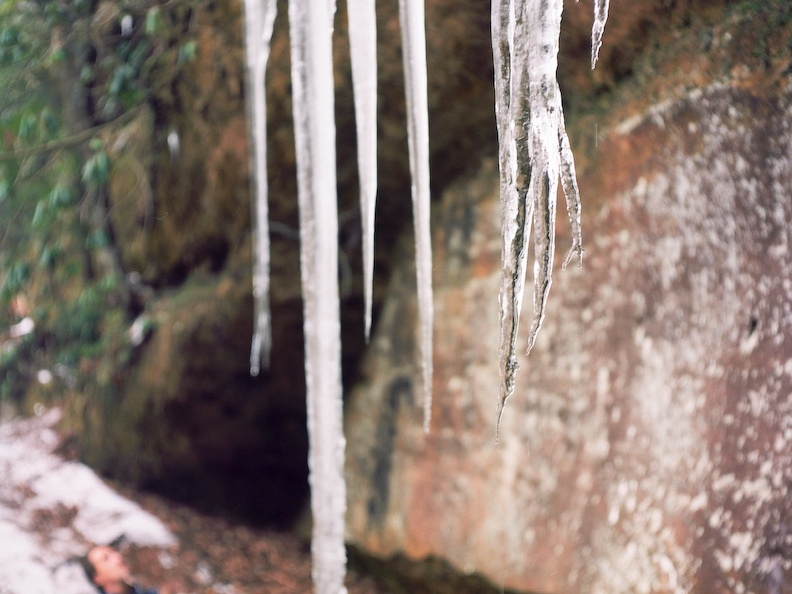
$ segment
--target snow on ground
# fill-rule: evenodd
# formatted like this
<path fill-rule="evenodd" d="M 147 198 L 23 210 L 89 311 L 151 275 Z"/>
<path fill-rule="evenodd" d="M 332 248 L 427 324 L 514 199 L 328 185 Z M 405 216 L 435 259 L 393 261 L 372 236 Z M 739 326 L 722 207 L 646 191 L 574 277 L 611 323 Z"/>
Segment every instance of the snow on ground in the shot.
<path fill-rule="evenodd" d="M 66 461 L 53 452 L 61 441 L 53 428 L 61 415 L 56 408 L 31 418 L 17 418 L 0 422 L 0 594 L 93 594 L 93 589 L 76 563 L 66 562 L 71 558 L 84 554 L 92 543 L 107 543 L 123 534 L 129 542 L 143 546 L 170 547 L 176 545 L 176 539 L 159 520 L 131 501 L 117 494 L 86 466 L 76 462 Z"/>

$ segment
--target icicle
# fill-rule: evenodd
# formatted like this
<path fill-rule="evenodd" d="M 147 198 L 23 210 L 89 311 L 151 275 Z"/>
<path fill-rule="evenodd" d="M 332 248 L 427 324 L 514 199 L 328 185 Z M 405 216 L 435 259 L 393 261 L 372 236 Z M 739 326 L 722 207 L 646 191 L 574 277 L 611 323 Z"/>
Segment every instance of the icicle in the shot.
<path fill-rule="evenodd" d="M 583 254 L 581 224 L 581 203 L 579 190 L 576 178 L 574 159 L 562 116 L 559 129 L 559 138 L 561 169 L 561 180 L 566 202 L 566 207 L 570 224 L 570 231 L 572 238 L 572 245 L 562 267 L 564 271 L 574 256 L 578 257 L 578 267 L 582 267 Z"/>
<path fill-rule="evenodd" d="M 295 137 L 298 171 L 298 193 L 301 239 L 301 275 L 304 301 L 307 405 L 309 438 L 309 467 L 313 521 L 312 550 L 314 587 L 317 594 L 337 594 L 347 592 L 343 584 L 345 575 L 344 520 L 346 493 L 343 471 L 345 442 L 343 437 L 339 315 L 336 176 L 332 46 L 334 4 L 333 0 L 289 0 Z"/>
<path fill-rule="evenodd" d="M 255 325 L 251 349 L 250 366 L 251 375 L 258 375 L 262 361 L 268 366 L 271 346 L 271 325 L 269 301 L 270 252 L 268 222 L 268 190 L 266 156 L 266 122 L 265 73 L 270 51 L 270 45 L 277 8 L 276 0 L 245 0 L 245 31 L 248 78 L 247 100 L 249 119 L 252 123 L 251 150 L 253 157 L 252 179 L 253 203 L 253 244 L 254 260 L 253 285 Z"/>
<path fill-rule="evenodd" d="M 491 21 L 495 72 L 496 118 L 498 124 L 502 241 L 502 280 L 500 294 L 500 340 L 499 344 L 501 389 L 497 415 L 496 430 L 499 425 L 505 402 L 514 390 L 514 382 L 517 366 L 516 344 L 524 286 L 527 257 L 527 243 L 530 233 L 532 203 L 526 200 L 527 182 L 530 178 L 530 162 L 525 142 L 524 121 L 513 119 L 521 113 L 513 114 L 511 102 L 515 85 L 519 87 L 525 72 L 517 72 L 513 79 L 511 64 L 514 39 L 514 4 L 509 0 L 493 0 Z M 520 138 L 520 151 L 515 143 L 515 134 Z M 522 110 L 522 115 L 529 115 L 529 110 Z"/>
<path fill-rule="evenodd" d="M 374 266 L 374 230 L 377 187 L 377 87 L 376 17 L 374 0 L 348 0 L 348 14 L 353 86 L 356 118 L 358 151 L 358 165 L 360 181 L 360 199 L 363 239 L 363 278 L 365 306 L 365 338 L 368 343 L 371 329 L 373 272 Z"/>
<path fill-rule="evenodd" d="M 513 392 L 517 365 L 516 344 L 531 223 L 535 226 L 534 247 L 534 314 L 528 337 L 528 353 L 532 349 L 543 321 L 552 278 L 555 248 L 556 199 L 559 176 L 566 196 L 573 245 L 564 265 L 575 255 L 582 259 L 582 244 L 580 230 L 580 201 L 572 154 L 564 124 L 560 90 L 556 79 L 557 61 L 563 0 L 494 0 L 492 21 L 496 79 L 496 97 L 500 150 L 503 251 L 500 332 L 500 360 L 501 386 L 497 412 L 496 431 L 502 417 L 505 402 Z"/>
<path fill-rule="evenodd" d="M 417 285 L 420 325 L 420 345 L 424 399 L 424 430 L 428 433 L 431 422 L 433 359 L 432 354 L 433 315 L 431 242 L 430 217 L 429 152 L 427 77 L 424 8 L 424 0 L 399 0 L 405 78 L 410 166 L 412 179 L 412 194 L 415 232 Z"/>
<path fill-rule="evenodd" d="M 591 69 L 595 68 L 602 42 L 602 38 L 608 15 L 609 5 L 609 0 L 595 0 L 594 9 L 594 21 L 592 29 Z"/>

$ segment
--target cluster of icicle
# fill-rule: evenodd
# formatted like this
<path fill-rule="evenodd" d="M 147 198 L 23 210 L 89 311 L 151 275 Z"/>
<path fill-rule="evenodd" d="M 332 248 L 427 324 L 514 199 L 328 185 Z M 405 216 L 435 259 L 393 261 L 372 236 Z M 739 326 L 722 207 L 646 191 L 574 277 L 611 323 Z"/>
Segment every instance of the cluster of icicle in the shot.
<path fill-rule="evenodd" d="M 514 392 L 517 366 L 517 343 L 520 313 L 524 290 L 530 236 L 533 230 L 534 268 L 533 319 L 528 336 L 528 353 L 532 349 L 543 320 L 552 278 L 555 249 L 556 198 L 559 178 L 565 195 L 572 239 L 572 247 L 564 263 L 564 269 L 575 256 L 582 265 L 581 207 L 573 157 L 565 127 L 560 91 L 556 76 L 563 0 L 492 0 L 491 22 L 495 73 L 496 118 L 498 127 L 502 239 L 502 279 L 500 295 L 499 363 L 501 382 L 497 411 L 496 432 L 501 419 L 506 401 Z M 608 10 L 608 0 L 595 0 L 595 17 L 592 32 L 591 67 L 596 65 Z"/>
<path fill-rule="evenodd" d="M 297 160 L 304 318 L 310 481 L 313 521 L 312 549 L 314 586 L 317 594 L 343 594 L 345 570 L 344 525 L 346 490 L 343 474 L 345 441 L 343 432 L 339 313 L 336 172 L 332 42 L 335 0 L 289 0 L 294 125 Z M 492 0 L 492 23 L 497 123 L 499 132 L 503 237 L 503 281 L 501 295 L 501 392 L 498 407 L 498 422 L 506 399 L 513 391 L 516 366 L 516 341 L 531 223 L 535 226 L 535 258 L 534 319 L 529 336 L 529 351 L 541 324 L 550 283 L 554 252 L 555 195 L 559 176 L 566 194 L 574 244 L 568 258 L 582 258 L 579 193 L 555 75 L 563 0 Z M 425 431 L 429 431 L 431 416 L 433 303 L 432 298 L 426 46 L 423 0 L 399 0 L 404 62 L 414 223 Z M 269 307 L 269 244 L 267 196 L 265 76 L 278 0 L 244 0 L 249 116 L 251 123 L 254 212 L 254 262 L 253 287 L 256 319 L 251 354 L 251 373 L 255 376 L 268 361 L 271 344 L 271 323 Z M 358 145 L 363 251 L 366 339 L 371 331 L 374 219 L 377 185 L 376 120 L 377 84 L 375 0 L 347 0 Z M 608 8 L 608 0 L 595 0 L 595 20 L 592 36 L 592 68 L 596 61 Z"/>

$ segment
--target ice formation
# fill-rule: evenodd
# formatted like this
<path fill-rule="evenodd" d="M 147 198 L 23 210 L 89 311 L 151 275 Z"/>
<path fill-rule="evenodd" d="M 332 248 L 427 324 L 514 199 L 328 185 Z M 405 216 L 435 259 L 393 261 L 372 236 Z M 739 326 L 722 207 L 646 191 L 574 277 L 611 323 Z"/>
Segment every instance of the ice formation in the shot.
<path fill-rule="evenodd" d="M 246 59 L 248 76 L 247 102 L 251 126 L 252 179 L 253 197 L 253 252 L 254 262 L 253 277 L 254 315 L 255 325 L 251 350 L 250 375 L 258 375 L 262 360 L 268 365 L 271 345 L 271 324 L 269 302 L 269 285 L 270 259 L 268 213 L 268 187 L 266 153 L 266 116 L 265 74 L 270 52 L 270 45 L 277 8 L 277 0 L 245 0 L 245 21 Z"/>
<path fill-rule="evenodd" d="M 399 0 L 405 79 L 410 167 L 412 179 L 412 191 L 416 260 L 417 285 L 420 326 L 420 345 L 424 407 L 424 430 L 428 432 L 431 421 L 431 405 L 433 366 L 432 358 L 433 324 L 432 269 L 430 218 L 428 103 L 425 29 L 423 0 Z"/>
<path fill-rule="evenodd" d="M 528 353 L 532 348 L 543 321 L 545 308 L 552 280 L 555 246 L 556 197 L 559 177 L 565 194 L 573 244 L 564 266 L 575 256 L 582 263 L 582 245 L 580 225 L 580 199 L 571 149 L 565 129 L 560 90 L 556 79 L 557 61 L 563 0 L 492 0 L 492 31 L 495 72 L 496 113 L 498 123 L 502 237 L 502 280 L 500 296 L 500 366 L 501 382 L 496 427 L 500 422 L 506 400 L 514 392 L 517 363 L 517 341 L 531 231 L 534 235 L 534 314 L 528 337 Z M 607 0 L 596 0 L 593 34 L 592 66 L 596 61 L 607 12 Z"/>
<path fill-rule="evenodd" d="M 344 477 L 344 442 L 342 416 L 341 356 L 338 277 L 336 168 L 332 39 L 335 4 L 333 0 L 289 0 L 293 101 L 300 223 L 301 277 L 303 288 L 305 346 L 305 371 L 309 442 L 309 462 L 313 532 L 312 537 L 313 581 L 317 594 L 337 594 L 345 592 L 344 581 L 346 558 L 344 535 L 346 492 Z"/>
<path fill-rule="evenodd" d="M 595 68 L 599 55 L 599 51 L 602 44 L 602 37 L 604 32 L 605 24 L 607 20 L 609 7 L 609 0 L 595 0 L 594 9 L 594 22 L 592 28 L 591 68 Z"/>
<path fill-rule="evenodd" d="M 371 328 L 373 275 L 374 263 L 374 231 L 377 188 L 377 87 L 376 16 L 374 0 L 348 0 L 348 12 L 350 48 L 358 146 L 358 165 L 360 181 L 360 201 L 363 243 L 363 280 L 365 305 L 364 322 L 365 339 L 369 340 Z"/>
<path fill-rule="evenodd" d="M 293 101 L 298 178 L 303 295 L 311 499 L 314 524 L 312 542 L 314 584 L 317 594 L 344 594 L 345 555 L 344 528 L 346 489 L 343 474 L 345 445 L 342 422 L 336 190 L 332 41 L 335 0 L 289 0 Z M 498 422 L 506 400 L 513 392 L 517 364 L 516 345 L 531 230 L 534 234 L 534 316 L 528 339 L 530 352 L 542 323 L 554 258 L 556 195 L 559 177 L 565 192 L 573 245 L 564 266 L 574 257 L 582 261 L 579 195 L 570 145 L 566 134 L 556 73 L 563 0 L 492 0 L 492 25 L 501 190 L 503 246 L 500 339 L 502 385 L 498 407 Z M 431 423 L 433 298 L 430 214 L 428 107 L 424 0 L 399 0 L 404 62 L 409 149 L 415 233 L 424 419 L 427 432 Z M 246 36 L 255 179 L 255 255 L 254 290 L 257 322 L 251 355 L 251 373 L 258 373 L 260 358 L 268 359 L 270 345 L 269 274 L 264 77 L 277 0 L 246 0 Z M 374 0 L 348 0 L 351 53 L 357 126 L 364 252 L 365 332 L 368 339 L 371 326 L 374 218 L 377 188 L 376 117 L 377 102 L 376 25 Z M 592 68 L 596 62 L 608 9 L 608 0 L 595 0 L 595 20 L 592 32 Z"/>

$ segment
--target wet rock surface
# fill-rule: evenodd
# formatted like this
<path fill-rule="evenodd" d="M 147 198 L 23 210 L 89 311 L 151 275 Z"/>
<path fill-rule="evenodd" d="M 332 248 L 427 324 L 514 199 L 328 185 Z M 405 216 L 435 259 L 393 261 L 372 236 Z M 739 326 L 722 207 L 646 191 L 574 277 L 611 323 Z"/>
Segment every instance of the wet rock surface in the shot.
<path fill-rule="evenodd" d="M 792 297 L 789 230 L 792 219 L 792 120 L 789 46 L 781 44 L 767 65 L 740 49 L 763 28 L 757 13 L 738 12 L 700 34 L 678 38 L 662 53 L 669 84 L 620 95 L 607 115 L 589 118 L 580 159 L 585 257 L 582 269 L 557 270 L 546 320 L 532 356 L 520 360 L 515 396 L 507 403 L 498 443 L 493 432 L 499 379 L 496 358 L 500 244 L 496 167 L 493 161 L 446 193 L 437 214 L 435 245 L 435 370 L 433 428 L 428 436 L 421 430 L 421 399 L 408 327 L 414 327 L 413 273 L 407 266 L 396 273 L 364 369 L 366 378 L 351 396 L 348 419 L 348 481 L 359 487 L 351 491 L 348 520 L 352 541 L 370 552 L 416 558 L 439 554 L 463 572 L 480 572 L 498 584 L 529 591 L 615 594 L 640 592 L 781 593 L 792 590 L 792 459 L 788 442 L 792 436 Z M 531 301 L 527 298 L 522 320 L 526 337 Z M 559 250 L 569 241 L 562 223 Z"/>

